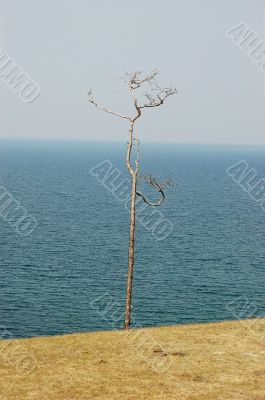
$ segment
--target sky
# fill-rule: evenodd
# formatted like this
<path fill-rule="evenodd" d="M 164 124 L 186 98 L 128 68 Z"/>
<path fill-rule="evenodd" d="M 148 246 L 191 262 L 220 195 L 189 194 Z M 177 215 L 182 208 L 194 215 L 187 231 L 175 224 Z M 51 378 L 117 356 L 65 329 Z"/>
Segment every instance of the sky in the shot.
<path fill-rule="evenodd" d="M 240 144 L 265 145 L 265 73 L 247 52 L 233 42 L 226 32 L 241 23 L 246 24 L 257 36 L 258 43 L 265 40 L 265 0 L 155 0 L 113 1 L 67 0 L 47 0 L 43 1 L 29 0 L 0 0 L 0 47 L 40 88 L 40 95 L 31 103 L 24 102 L 19 95 L 12 90 L 4 80 L 0 78 L 0 138 L 21 139 L 54 139 L 108 141 L 126 141 L 128 130 L 127 121 L 101 112 L 89 104 L 86 92 L 92 87 L 98 102 L 121 113 L 132 113 L 133 109 L 127 88 L 119 77 L 125 73 L 137 70 L 149 71 L 156 68 L 160 71 L 159 83 L 176 87 L 179 94 L 170 98 L 162 107 L 146 110 L 137 124 L 137 133 L 141 141 L 189 143 Z"/>

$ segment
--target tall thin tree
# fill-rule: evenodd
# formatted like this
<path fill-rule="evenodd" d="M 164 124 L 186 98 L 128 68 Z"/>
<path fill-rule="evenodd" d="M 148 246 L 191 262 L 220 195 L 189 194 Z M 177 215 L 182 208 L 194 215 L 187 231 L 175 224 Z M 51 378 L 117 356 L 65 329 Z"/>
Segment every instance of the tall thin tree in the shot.
<path fill-rule="evenodd" d="M 88 91 L 89 100 L 94 106 L 103 111 L 117 116 L 124 119 L 128 120 L 129 126 L 129 138 L 127 144 L 126 161 L 126 165 L 131 178 L 130 216 L 129 240 L 128 257 L 128 268 L 127 281 L 124 329 L 129 329 L 131 320 L 131 311 L 132 291 L 135 248 L 135 233 L 136 211 L 136 197 L 139 196 L 147 204 L 154 207 L 159 206 L 165 198 L 164 189 L 172 184 L 170 181 L 159 181 L 151 176 L 143 176 L 144 182 L 156 190 L 160 196 L 156 202 L 149 201 L 145 195 L 137 191 L 137 186 L 139 171 L 139 164 L 140 160 L 139 155 L 139 141 L 135 136 L 135 123 L 142 115 L 144 109 L 152 108 L 161 106 L 168 97 L 176 93 L 176 89 L 169 87 L 162 87 L 158 84 L 157 79 L 158 71 L 154 69 L 151 73 L 144 75 L 142 71 L 131 73 L 126 73 L 123 78 L 128 86 L 130 95 L 131 96 L 135 112 L 133 116 L 124 115 L 113 111 L 98 104 L 94 97 L 92 90 Z M 140 97 L 143 99 L 141 103 L 136 95 L 136 91 L 145 86 L 147 90 L 143 95 L 141 92 Z M 135 154 L 134 163 L 132 160 L 132 152 L 134 146 Z"/>

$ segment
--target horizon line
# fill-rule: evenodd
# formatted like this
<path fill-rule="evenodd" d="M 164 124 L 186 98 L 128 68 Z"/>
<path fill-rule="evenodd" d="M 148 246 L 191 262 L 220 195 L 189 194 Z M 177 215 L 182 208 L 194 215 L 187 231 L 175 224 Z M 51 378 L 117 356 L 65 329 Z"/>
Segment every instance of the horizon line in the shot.
<path fill-rule="evenodd" d="M 101 144 L 108 143 L 120 143 L 118 144 L 126 143 L 126 140 L 117 139 L 101 139 L 79 138 L 66 138 L 56 137 L 52 138 L 38 137 L 39 138 L 31 137 L 14 137 L 10 138 L 6 137 L 0 137 L 0 141 L 19 142 L 58 142 L 93 143 L 97 143 Z M 199 142 L 165 141 L 151 141 L 147 139 L 147 140 L 139 142 L 143 144 L 145 143 L 152 144 L 169 145 L 192 146 L 214 146 L 237 147 L 235 146 L 242 147 L 258 147 L 265 148 L 265 143 L 261 144 L 262 143 L 240 143 L 230 142 L 232 143 L 226 142 Z"/>

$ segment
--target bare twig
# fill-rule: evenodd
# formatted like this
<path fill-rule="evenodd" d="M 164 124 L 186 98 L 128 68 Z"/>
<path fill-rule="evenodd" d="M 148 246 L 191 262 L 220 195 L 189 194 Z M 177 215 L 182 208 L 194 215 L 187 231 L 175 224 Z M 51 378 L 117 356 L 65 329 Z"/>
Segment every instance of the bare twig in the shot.
<path fill-rule="evenodd" d="M 87 93 L 89 98 L 89 102 L 93 104 L 96 107 L 101 110 L 110 114 L 115 115 L 124 119 L 129 119 L 127 120 L 131 121 L 131 118 L 128 116 L 120 114 L 104 107 L 99 105 L 95 99 L 94 98 L 93 94 L 91 90 Z"/>
<path fill-rule="evenodd" d="M 159 106 L 163 104 L 166 98 L 177 93 L 176 89 L 169 87 L 161 88 L 156 79 L 158 72 L 157 70 L 153 70 L 152 72 L 142 77 L 143 72 L 139 71 L 129 74 L 130 73 L 125 74 L 124 79 L 128 85 L 134 103 L 135 109 L 136 107 L 138 118 L 141 114 L 141 110 L 144 108 L 148 108 L 155 107 Z M 144 85 L 144 84 L 148 84 L 150 90 L 145 93 L 145 96 L 147 99 L 149 101 L 142 105 L 139 105 L 134 92 L 138 89 Z"/>
<path fill-rule="evenodd" d="M 137 192 L 136 194 L 142 198 L 145 203 L 151 206 L 160 206 L 161 204 L 165 199 L 164 189 L 167 187 L 173 186 L 173 183 L 169 180 L 159 182 L 150 175 L 151 176 L 146 176 L 145 175 L 141 177 L 147 185 L 151 186 L 160 193 L 160 199 L 156 202 L 155 203 L 148 200 L 141 192 Z"/>
<path fill-rule="evenodd" d="M 140 105 L 140 109 L 146 108 L 155 107 L 159 106 L 163 104 L 166 98 L 177 93 L 176 89 L 174 88 L 163 88 L 165 89 L 161 89 L 159 93 L 154 96 L 152 96 L 148 93 L 145 93 L 145 97 L 147 98 L 148 102 L 141 106 Z"/>

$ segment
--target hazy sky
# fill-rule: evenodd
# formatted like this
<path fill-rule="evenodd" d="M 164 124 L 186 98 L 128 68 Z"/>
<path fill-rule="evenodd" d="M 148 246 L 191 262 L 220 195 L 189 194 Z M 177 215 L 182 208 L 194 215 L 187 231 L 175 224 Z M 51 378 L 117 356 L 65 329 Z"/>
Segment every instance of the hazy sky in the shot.
<path fill-rule="evenodd" d="M 265 144 L 265 72 L 224 33 L 241 22 L 245 22 L 257 34 L 260 41 L 265 41 L 265 0 L 133 0 L 92 1 L 86 0 L 0 0 L 0 46 L 41 86 L 41 95 L 32 104 L 25 103 L 0 79 L 0 138 L 28 138 L 106 140 L 126 140 L 127 132 L 126 121 L 102 113 L 89 104 L 85 95 L 89 87 L 93 88 L 99 101 L 120 112 L 132 110 L 126 87 L 117 78 L 126 71 L 160 69 L 160 83 L 176 86 L 180 94 L 169 99 L 163 107 L 147 111 L 137 127 L 141 138 L 148 141 L 157 141 L 209 143 Z"/>

